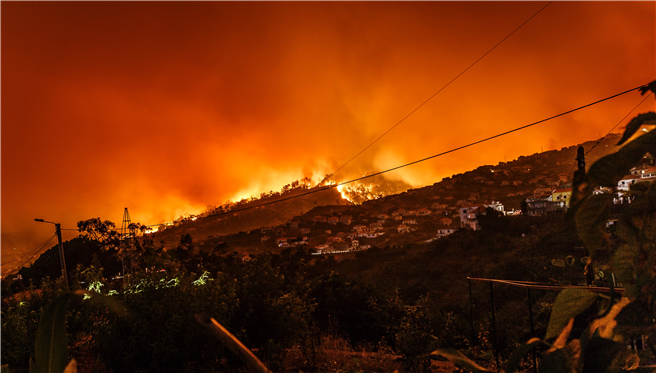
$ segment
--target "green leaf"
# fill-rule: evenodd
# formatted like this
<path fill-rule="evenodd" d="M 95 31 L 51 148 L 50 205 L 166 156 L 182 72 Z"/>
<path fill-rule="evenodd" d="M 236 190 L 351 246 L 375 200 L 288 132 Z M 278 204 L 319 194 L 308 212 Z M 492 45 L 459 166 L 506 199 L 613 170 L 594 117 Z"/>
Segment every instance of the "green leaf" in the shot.
<path fill-rule="evenodd" d="M 596 301 L 596 295 L 589 291 L 582 289 L 566 289 L 559 294 L 554 305 L 551 315 L 545 339 L 548 340 L 552 338 L 557 337 L 569 322 L 571 318 L 575 317 L 590 307 Z"/>
<path fill-rule="evenodd" d="M 564 349 L 558 349 L 553 351 L 543 354 L 539 362 L 538 367 L 538 371 L 541 373 L 559 373 L 568 372 L 567 365 L 567 358 Z"/>
<path fill-rule="evenodd" d="M 612 202 L 613 195 L 609 194 L 598 195 L 590 196 L 583 201 L 576 214 L 576 226 L 578 234 L 592 255 L 595 251 L 602 246 L 603 240 L 606 234 L 605 226 Z"/>
<path fill-rule="evenodd" d="M 652 124 L 656 123 L 656 113 L 652 112 L 640 114 L 634 118 L 627 124 L 626 129 L 622 137 L 618 143 L 619 146 L 626 141 L 644 124 Z"/>
<path fill-rule="evenodd" d="M 506 366 L 505 373 L 512 373 L 516 372 L 523 358 L 536 346 L 541 342 L 538 338 L 533 338 L 525 343 L 520 345 L 513 353 Z"/>
<path fill-rule="evenodd" d="M 640 327 L 645 325 L 649 323 L 649 308 L 647 304 L 641 300 L 635 300 L 623 307 L 622 309 L 615 318 L 619 326 L 631 326 Z"/>
<path fill-rule="evenodd" d="M 622 343 L 616 342 L 605 338 L 593 337 L 588 344 L 584 358 L 582 373 L 593 373 L 604 372 L 609 367 L 611 363 L 624 346 Z"/>
<path fill-rule="evenodd" d="M 576 208 L 579 206 L 580 202 L 594 190 L 593 182 L 585 171 L 580 171 L 578 170 L 574 172 L 573 181 L 572 194 L 570 202 L 570 210 L 574 209 L 576 212 Z M 568 212 L 569 215 L 569 209 Z"/>
<path fill-rule="evenodd" d="M 36 338 L 35 349 L 35 363 L 33 373 L 59 373 L 63 372 L 67 365 L 68 359 L 67 353 L 68 341 L 66 332 L 65 317 L 67 304 L 73 293 L 69 292 L 61 295 L 50 303 L 44 310 L 40 320 Z"/>
<path fill-rule="evenodd" d="M 651 131 L 630 142 L 615 153 L 604 157 L 600 159 L 591 166 L 588 171 L 588 175 L 590 179 L 602 186 L 611 187 L 616 187 L 618 182 L 633 168 L 647 152 L 653 152 L 656 145 L 656 131 Z"/>
<path fill-rule="evenodd" d="M 64 371 L 64 373 L 77 373 L 77 364 L 75 359 L 72 359 L 66 367 Z"/>
<path fill-rule="evenodd" d="M 626 358 L 625 363 L 624 370 L 634 370 L 638 368 L 640 364 L 640 358 L 638 354 L 636 353 L 632 353 Z"/>
<path fill-rule="evenodd" d="M 96 304 L 104 306 L 118 316 L 124 317 L 129 315 L 128 314 L 127 310 L 122 302 L 116 297 L 101 294 L 96 292 L 83 290 L 79 290 L 75 292 L 76 295 L 80 295 L 84 297 L 84 299 L 88 299 Z"/>
<path fill-rule="evenodd" d="M 622 214 L 623 219 L 633 218 L 639 215 L 643 215 L 656 213 L 656 190 L 652 183 L 642 182 L 643 183 L 634 184 L 631 188 L 630 194 L 635 198 Z M 640 190 L 641 193 L 637 193 L 636 190 Z"/>
<path fill-rule="evenodd" d="M 581 341 L 578 339 L 573 339 L 568 342 L 564 349 L 567 360 L 567 366 L 569 367 L 569 371 L 573 371 L 577 367 L 578 367 L 580 362 L 581 356 Z"/>
<path fill-rule="evenodd" d="M 643 95 L 650 91 L 655 94 L 656 94 L 656 80 L 655 80 L 642 87 L 639 88 L 641 95 Z"/>
<path fill-rule="evenodd" d="M 224 345 L 239 357 L 257 373 L 272 373 L 253 353 L 250 349 L 249 349 L 238 339 L 223 326 L 214 319 L 202 314 L 196 315 L 196 320 L 203 326 L 210 330 L 220 341 Z"/>
<path fill-rule="evenodd" d="M 630 298 L 637 296 L 637 290 L 635 284 L 635 275 L 637 254 L 635 245 L 622 244 L 614 255 L 613 268 L 616 278 L 622 285 Z"/>
<path fill-rule="evenodd" d="M 626 175 L 626 171 L 631 168 L 628 163 L 624 162 L 621 156 L 617 153 L 613 153 L 600 159 L 589 168 L 588 173 L 591 179 L 599 185 L 607 187 L 615 187 L 620 179 Z"/>
<path fill-rule="evenodd" d="M 480 366 L 470 359 L 458 351 L 454 349 L 440 349 L 431 353 L 431 355 L 436 356 L 441 356 L 447 359 L 453 363 L 459 368 L 468 369 L 475 372 L 490 372 L 490 371 Z"/>
<path fill-rule="evenodd" d="M 630 304 L 630 300 L 626 297 L 622 297 L 619 301 L 610 307 L 603 317 L 598 318 L 593 321 L 590 326 L 590 330 L 594 332 L 592 336 L 597 336 L 601 338 L 621 340 L 621 337 L 614 332 L 617 325 L 616 317 L 626 305 Z"/>
<path fill-rule="evenodd" d="M 574 324 L 574 317 L 569 319 L 569 320 L 566 326 L 562 330 L 558 336 L 554 341 L 552 347 L 548 350 L 551 351 L 558 349 L 562 349 L 566 347 L 569 336 Z"/>

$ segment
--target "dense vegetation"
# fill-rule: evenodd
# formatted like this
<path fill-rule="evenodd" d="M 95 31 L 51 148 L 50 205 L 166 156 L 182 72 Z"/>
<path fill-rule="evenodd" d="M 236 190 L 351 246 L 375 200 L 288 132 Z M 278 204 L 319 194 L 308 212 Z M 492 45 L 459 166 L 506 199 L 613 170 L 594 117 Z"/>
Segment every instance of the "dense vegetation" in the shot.
<path fill-rule="evenodd" d="M 468 350 L 490 360 L 490 313 L 487 286 L 473 285 L 475 341 L 471 340 L 466 276 L 505 278 L 571 284 L 583 281 L 582 265 L 556 267 L 551 264 L 552 259 L 563 259 L 580 243 L 574 231 L 563 225 L 561 217 L 497 217 L 483 223 L 488 229 L 481 231 L 463 231 L 428 244 L 375 248 L 358 253 L 357 258 L 337 261 L 332 257 L 311 256 L 307 251 L 288 249 L 277 255 L 253 255 L 251 261 L 243 261 L 238 254 L 198 250 L 191 236 L 184 236 L 177 247 L 165 250 L 142 236 L 136 239 L 129 252 L 134 266 L 133 275 L 120 280 L 107 280 L 107 268 L 118 265 L 119 246 L 94 230 L 67 243 L 67 249 L 79 264 L 69 272 L 72 287 L 96 290 L 117 300 L 123 312 L 82 299 L 71 302 L 68 309 L 68 328 L 70 351 L 73 357 L 81 351 L 91 351 L 106 368 L 115 371 L 207 371 L 218 366 L 240 367 L 240 363 L 194 320 L 194 314 L 204 313 L 215 318 L 248 346 L 272 368 L 281 368 L 289 351 L 298 351 L 303 357 L 295 360 L 296 368 L 307 370 L 318 365 L 311 352 L 322 348 L 321 341 L 328 337 L 346 340 L 352 348 L 391 351 L 402 357 L 405 368 L 415 371 L 428 361 L 420 358 L 436 348 L 449 346 Z M 40 292 L 28 291 L 38 287 L 15 283 L 3 292 L 2 360 L 13 366 L 25 366 L 30 359 L 37 323 L 43 307 L 61 291 L 61 282 L 53 281 L 60 266 L 54 247 L 32 266 L 21 271 L 24 284 L 39 284 Z M 529 338 L 524 295 L 511 288 L 498 288 L 495 300 L 501 328 L 497 338 L 505 358 L 519 342 Z M 535 329 L 543 333 L 549 308 L 556 294 L 543 292 L 533 297 L 536 312 Z"/>
<path fill-rule="evenodd" d="M 509 373 L 532 364 L 524 357 L 534 348 L 540 355 L 540 372 L 594 372 L 639 370 L 640 359 L 654 358 L 653 351 L 629 351 L 626 347 L 630 340 L 656 332 L 656 184 L 639 182 L 630 188 L 632 203 L 619 215 L 615 230 L 605 226 L 612 213 L 613 195 L 592 193 L 599 186 L 613 187 L 647 152 L 656 153 L 656 130 L 638 137 L 616 153 L 600 159 L 589 170 L 576 172 L 572 207 L 567 216 L 507 217 L 489 214 L 481 219 L 482 231 L 463 230 L 431 243 L 370 249 L 349 260 L 311 256 L 307 251 L 286 249 L 279 254 L 254 255 L 246 262 L 236 253 L 224 253 L 222 248 L 198 251 L 190 234 L 182 236 L 178 245 L 167 250 L 139 233 L 143 227 L 134 224 L 128 246 L 119 242 L 110 222 L 91 219 L 77 224 L 83 234 L 73 244 L 79 265 L 70 271 L 73 290 L 83 287 L 89 291 L 84 298 L 72 296 L 60 279 L 42 278 L 38 290 L 34 281 L 58 268 L 55 254 L 43 255 L 32 267 L 21 272 L 28 285 L 2 283 L 2 364 L 25 369 L 34 356 L 39 370 L 39 338 L 44 316 L 51 314 L 52 304 L 69 305 L 56 334 L 68 334 L 68 353 L 73 357 L 91 351 L 98 364 L 95 369 L 117 372 L 239 371 L 244 366 L 193 319 L 198 313 L 214 317 L 258 355 L 273 370 L 331 371 L 396 370 L 393 364 L 364 367 L 320 360 L 334 344 L 326 344 L 326 340 L 346 340 L 351 347 L 341 346 L 342 351 L 355 348 L 378 353 L 380 357 L 396 354 L 407 372 L 427 371 L 434 356 L 447 357 L 460 367 L 481 371 L 496 364 L 493 347 Z M 534 291 L 530 302 L 520 288 L 496 285 L 494 306 L 490 302 L 493 283 L 472 283 L 468 289 L 467 276 L 570 285 L 614 286 L 615 279 L 623 286 L 623 294 L 598 295 L 585 289 L 569 289 L 557 294 L 548 290 Z M 628 126 L 622 141 L 631 137 L 643 123 L 656 123 L 656 112 L 637 116 Z M 120 282 L 105 279 L 107 267 L 116 266 L 120 257 L 130 270 Z M 529 326 L 526 316 L 528 306 L 535 321 Z M 97 292 L 106 295 L 95 302 Z M 496 329 L 490 325 L 496 314 Z M 612 281 L 602 273 L 613 273 Z"/>

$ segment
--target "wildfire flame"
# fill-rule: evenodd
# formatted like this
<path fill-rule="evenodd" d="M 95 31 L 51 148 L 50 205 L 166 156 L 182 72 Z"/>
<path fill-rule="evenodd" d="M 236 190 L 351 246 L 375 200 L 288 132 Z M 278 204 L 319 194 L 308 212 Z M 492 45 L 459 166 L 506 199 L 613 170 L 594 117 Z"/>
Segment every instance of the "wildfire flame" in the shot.
<path fill-rule="evenodd" d="M 345 199 L 351 202 L 352 203 L 356 203 L 351 199 L 350 199 L 348 195 L 345 193 L 346 187 L 345 185 L 339 185 L 337 188 L 337 189 L 340 193 L 343 199 Z"/>

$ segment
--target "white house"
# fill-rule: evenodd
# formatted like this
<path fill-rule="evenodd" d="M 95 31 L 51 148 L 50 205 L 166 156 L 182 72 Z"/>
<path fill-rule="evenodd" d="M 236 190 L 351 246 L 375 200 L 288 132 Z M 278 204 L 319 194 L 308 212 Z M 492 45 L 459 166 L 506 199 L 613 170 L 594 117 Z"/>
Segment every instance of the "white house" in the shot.
<path fill-rule="evenodd" d="M 482 205 L 471 205 L 460 207 L 459 212 L 461 224 L 461 229 L 466 227 L 471 229 L 476 230 L 480 229 L 477 218 L 479 214 L 485 211 L 485 207 Z"/>

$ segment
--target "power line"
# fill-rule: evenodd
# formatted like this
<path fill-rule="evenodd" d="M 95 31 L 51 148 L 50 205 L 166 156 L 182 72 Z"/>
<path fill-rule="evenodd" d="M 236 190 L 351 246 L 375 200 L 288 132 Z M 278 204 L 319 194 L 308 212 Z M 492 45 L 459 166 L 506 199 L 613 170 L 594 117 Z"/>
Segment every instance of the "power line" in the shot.
<path fill-rule="evenodd" d="M 402 165 L 347 181 L 327 186 L 317 188 L 313 190 L 293 196 L 286 197 L 252 206 L 204 216 L 197 219 L 199 219 L 225 215 L 240 212 L 289 200 L 320 192 L 358 181 L 376 176 L 422 162 L 479 144 L 499 137 L 531 127 L 536 125 L 577 111 L 623 95 L 647 86 L 649 83 L 622 92 L 593 102 L 532 123 L 492 136 L 440 153 Z M 149 227 L 163 225 L 161 224 L 152 224 L 150 225 L 144 225 Z"/>
<path fill-rule="evenodd" d="M 55 237 L 53 236 L 47 241 L 42 245 L 37 246 L 36 248 L 29 251 L 24 255 L 29 255 L 33 253 L 34 251 L 34 254 L 25 262 L 16 268 L 19 269 L 28 262 L 37 254 Z M 17 258 L 1 264 L 1 266 L 5 266 L 9 265 L 9 264 L 17 261 L 21 258 Z M 78 229 L 66 229 L 62 228 L 61 230 L 73 230 L 78 231 Z M 11 275 L 13 273 L 11 273 L 7 275 Z"/>
<path fill-rule="evenodd" d="M 631 110 L 616 124 L 602 137 L 586 152 L 585 155 L 586 156 L 606 137 L 619 125 L 630 115 L 640 106 L 644 103 L 644 101 L 653 93 L 649 92 L 640 102 L 639 104 L 638 104 Z M 567 178 L 569 181 L 569 176 L 570 176 L 573 170 L 574 166 L 574 164 L 573 164 L 568 174 Z"/>
<path fill-rule="evenodd" d="M 640 106 L 644 103 L 644 101 L 653 93 L 649 92 L 639 104 L 637 105 L 612 128 L 608 131 L 609 132 L 605 135 L 594 144 L 592 148 L 585 153 L 586 156 L 607 136 L 632 113 Z"/>
<path fill-rule="evenodd" d="M 332 173 L 324 178 L 322 182 L 331 177 L 343 168 L 377 142 L 422 107 L 451 84 L 475 65 L 490 53 L 521 28 L 551 4 L 554 1 L 548 3 L 529 18 L 480 57 L 446 84 L 435 93 L 390 128 L 371 143 Z"/>
<path fill-rule="evenodd" d="M 24 262 L 20 265 L 14 270 L 7 274 L 6 276 L 9 276 L 14 274 L 19 270 L 26 264 L 35 256 L 41 252 L 56 235 L 55 233 L 48 241 L 41 246 L 41 248 L 26 261 Z"/>
<path fill-rule="evenodd" d="M 593 102 L 532 123 L 489 137 L 440 153 L 402 165 L 347 181 L 327 186 L 322 187 L 303 193 L 293 196 L 286 197 L 256 205 L 200 217 L 198 219 L 225 215 L 240 212 L 285 201 L 324 191 L 333 188 L 376 176 L 422 162 L 479 144 L 499 137 L 531 127 L 536 125 L 577 111 L 623 95 L 647 86 L 647 84 L 645 84 L 619 93 Z M 144 226 L 159 226 L 162 224 L 152 224 Z M 283 213 L 281 212 L 273 218 Z M 287 208 L 291 207 L 292 203 Z"/>
<path fill-rule="evenodd" d="M 42 246 L 45 245 L 53 239 L 51 238 L 48 240 L 43 244 L 39 245 L 33 249 L 24 254 L 25 255 L 30 255 L 38 251 L 39 250 L 41 250 Z M 3 266 L 7 265 L 13 262 L 19 261 L 20 259 L 20 257 L 16 258 L 7 262 L 3 262 L 2 265 Z"/>
<path fill-rule="evenodd" d="M 202 218 L 224 215 L 239 212 L 288 200 L 301 197 L 333 188 L 379 175 L 422 162 L 482 143 L 517 131 L 531 127 L 536 125 L 577 111 L 600 103 L 634 91 L 646 86 L 642 85 L 596 101 L 541 120 L 480 140 L 440 153 L 415 161 L 379 172 L 374 173 L 358 178 L 328 186 L 326 186 L 297 195 L 283 198 L 273 201 L 263 203 L 255 206 L 251 206 L 226 212 L 209 215 Z"/>

